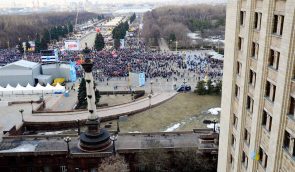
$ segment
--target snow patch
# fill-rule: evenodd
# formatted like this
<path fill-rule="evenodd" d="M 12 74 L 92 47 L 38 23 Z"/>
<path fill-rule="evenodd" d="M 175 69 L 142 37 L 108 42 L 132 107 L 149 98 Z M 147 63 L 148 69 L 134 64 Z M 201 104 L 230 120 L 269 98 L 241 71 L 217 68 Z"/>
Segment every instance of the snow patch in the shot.
<path fill-rule="evenodd" d="M 217 123 L 215 125 L 215 131 L 219 132 L 220 125 L 221 124 Z M 208 123 L 207 128 L 212 128 L 213 129 L 214 128 L 214 124 L 212 123 L 213 124 L 209 124 Z"/>
<path fill-rule="evenodd" d="M 0 152 L 34 152 L 36 148 L 37 144 L 32 144 L 24 143 L 26 144 L 22 144 L 17 147 L 10 149 L 5 150 L 1 150 Z"/>
<path fill-rule="evenodd" d="M 209 113 L 213 115 L 218 115 L 219 113 L 220 111 L 221 113 L 221 108 L 217 107 L 215 108 L 211 108 L 208 110 L 208 114 Z"/>
<path fill-rule="evenodd" d="M 171 132 L 175 130 L 180 127 L 180 125 L 182 124 L 179 123 L 175 124 L 172 126 L 166 129 L 165 132 Z"/>

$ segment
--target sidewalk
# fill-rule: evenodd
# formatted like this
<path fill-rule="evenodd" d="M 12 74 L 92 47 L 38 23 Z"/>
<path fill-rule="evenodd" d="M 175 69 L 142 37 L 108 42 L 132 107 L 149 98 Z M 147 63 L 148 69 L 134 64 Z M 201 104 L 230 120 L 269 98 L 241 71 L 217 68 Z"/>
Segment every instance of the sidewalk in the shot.
<path fill-rule="evenodd" d="M 122 114 L 122 115 L 126 113 L 135 112 L 149 107 L 150 105 L 150 100 L 152 106 L 159 104 L 164 101 L 168 100 L 173 97 L 178 93 L 175 92 L 171 92 L 167 93 L 159 93 L 152 96 L 151 100 L 148 99 L 150 98 L 146 98 L 130 103 L 121 105 L 113 107 L 110 107 L 102 109 L 98 109 L 97 112 L 98 116 L 103 118 L 105 117 L 116 116 Z M 83 120 L 87 119 L 88 115 L 89 115 L 88 111 L 82 111 L 84 112 L 80 112 L 58 113 L 49 113 L 31 114 L 27 116 L 25 116 L 25 121 L 30 122 L 59 122 L 66 121 Z"/>

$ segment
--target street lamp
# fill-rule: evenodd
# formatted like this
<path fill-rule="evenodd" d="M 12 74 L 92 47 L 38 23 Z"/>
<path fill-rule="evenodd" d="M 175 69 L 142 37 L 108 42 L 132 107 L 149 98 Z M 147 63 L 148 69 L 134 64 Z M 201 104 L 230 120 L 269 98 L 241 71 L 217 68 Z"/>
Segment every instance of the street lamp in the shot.
<path fill-rule="evenodd" d="M 69 143 L 71 140 L 71 138 L 67 136 L 67 137 L 64 138 L 64 140 L 67 144 L 67 152 L 69 156 L 70 153 Z"/>
<path fill-rule="evenodd" d="M 116 133 L 114 136 L 113 134 L 110 138 L 111 142 L 112 140 L 113 146 L 113 154 L 115 157 L 116 153 L 115 142 L 117 139 L 118 135 Z"/>
<path fill-rule="evenodd" d="M 24 110 L 22 109 L 20 109 L 19 112 L 21 113 L 22 121 L 23 123 L 24 121 L 23 114 Z"/>
<path fill-rule="evenodd" d="M 213 131 L 214 132 L 216 132 L 215 127 L 215 126 L 217 122 L 216 120 L 210 121 L 212 120 L 204 120 L 203 123 L 206 124 L 212 124 L 213 123 L 214 124 Z"/>
<path fill-rule="evenodd" d="M 150 81 L 150 88 L 151 86 L 150 94 L 153 94 L 153 88 L 152 90 L 153 81 Z"/>
<path fill-rule="evenodd" d="M 78 135 L 80 135 L 80 120 L 78 118 L 76 121 L 77 123 Z"/>
<path fill-rule="evenodd" d="M 148 95 L 149 101 L 149 108 L 151 108 L 151 102 L 152 94 L 150 94 Z"/>
<path fill-rule="evenodd" d="M 30 103 L 31 103 L 32 114 L 33 112 L 33 100 L 32 99 Z"/>

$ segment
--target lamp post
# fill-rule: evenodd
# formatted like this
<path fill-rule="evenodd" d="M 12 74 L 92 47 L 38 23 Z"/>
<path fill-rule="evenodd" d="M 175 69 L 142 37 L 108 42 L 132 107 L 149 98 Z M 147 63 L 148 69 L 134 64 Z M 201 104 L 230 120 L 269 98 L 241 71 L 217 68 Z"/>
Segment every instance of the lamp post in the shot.
<path fill-rule="evenodd" d="M 110 138 L 111 142 L 112 140 L 113 146 L 113 152 L 112 152 L 115 157 L 116 153 L 115 142 L 116 141 L 118 136 L 116 133 L 114 136 L 113 134 Z"/>
<path fill-rule="evenodd" d="M 150 81 L 150 88 L 151 86 L 150 94 L 153 94 L 153 88 L 152 90 L 153 81 Z"/>
<path fill-rule="evenodd" d="M 33 114 L 33 100 L 31 100 L 30 104 L 31 102 L 31 110 Z"/>
<path fill-rule="evenodd" d="M 80 120 L 78 119 L 76 120 L 77 124 L 77 130 L 79 136 L 80 134 Z"/>
<path fill-rule="evenodd" d="M 149 108 L 151 108 L 151 102 L 152 94 L 150 94 L 148 95 L 149 101 Z"/>
<path fill-rule="evenodd" d="M 67 136 L 67 137 L 64 138 L 65 143 L 66 141 L 67 147 L 67 153 L 69 156 L 70 152 L 69 143 L 71 140 L 71 138 Z"/>
<path fill-rule="evenodd" d="M 21 113 L 22 121 L 23 123 L 24 121 L 23 114 L 24 110 L 22 109 L 20 109 L 19 112 Z"/>
<path fill-rule="evenodd" d="M 213 131 L 214 132 L 216 132 L 215 128 L 216 124 L 218 121 L 214 120 L 213 121 L 211 120 L 204 120 L 203 123 L 206 124 L 212 124 L 213 123 L 214 124 Z"/>

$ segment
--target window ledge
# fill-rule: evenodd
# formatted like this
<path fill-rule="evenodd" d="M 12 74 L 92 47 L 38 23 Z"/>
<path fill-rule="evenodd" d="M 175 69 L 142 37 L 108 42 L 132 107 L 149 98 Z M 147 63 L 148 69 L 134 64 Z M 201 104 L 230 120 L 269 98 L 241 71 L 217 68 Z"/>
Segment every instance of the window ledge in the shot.
<path fill-rule="evenodd" d="M 275 33 L 270 34 L 274 37 L 279 38 L 281 39 L 282 37 L 283 36 L 276 33 Z"/>
<path fill-rule="evenodd" d="M 263 98 L 273 105 L 274 103 L 274 101 L 273 101 L 267 96 L 266 96 Z"/>
<path fill-rule="evenodd" d="M 256 28 L 254 28 L 254 32 L 255 32 L 259 33 L 260 31 L 260 29 Z"/>
<path fill-rule="evenodd" d="M 278 69 L 274 68 L 272 65 L 268 65 L 268 68 L 276 72 L 278 72 Z M 294 79 L 295 79 L 295 78 L 294 77 Z"/>

